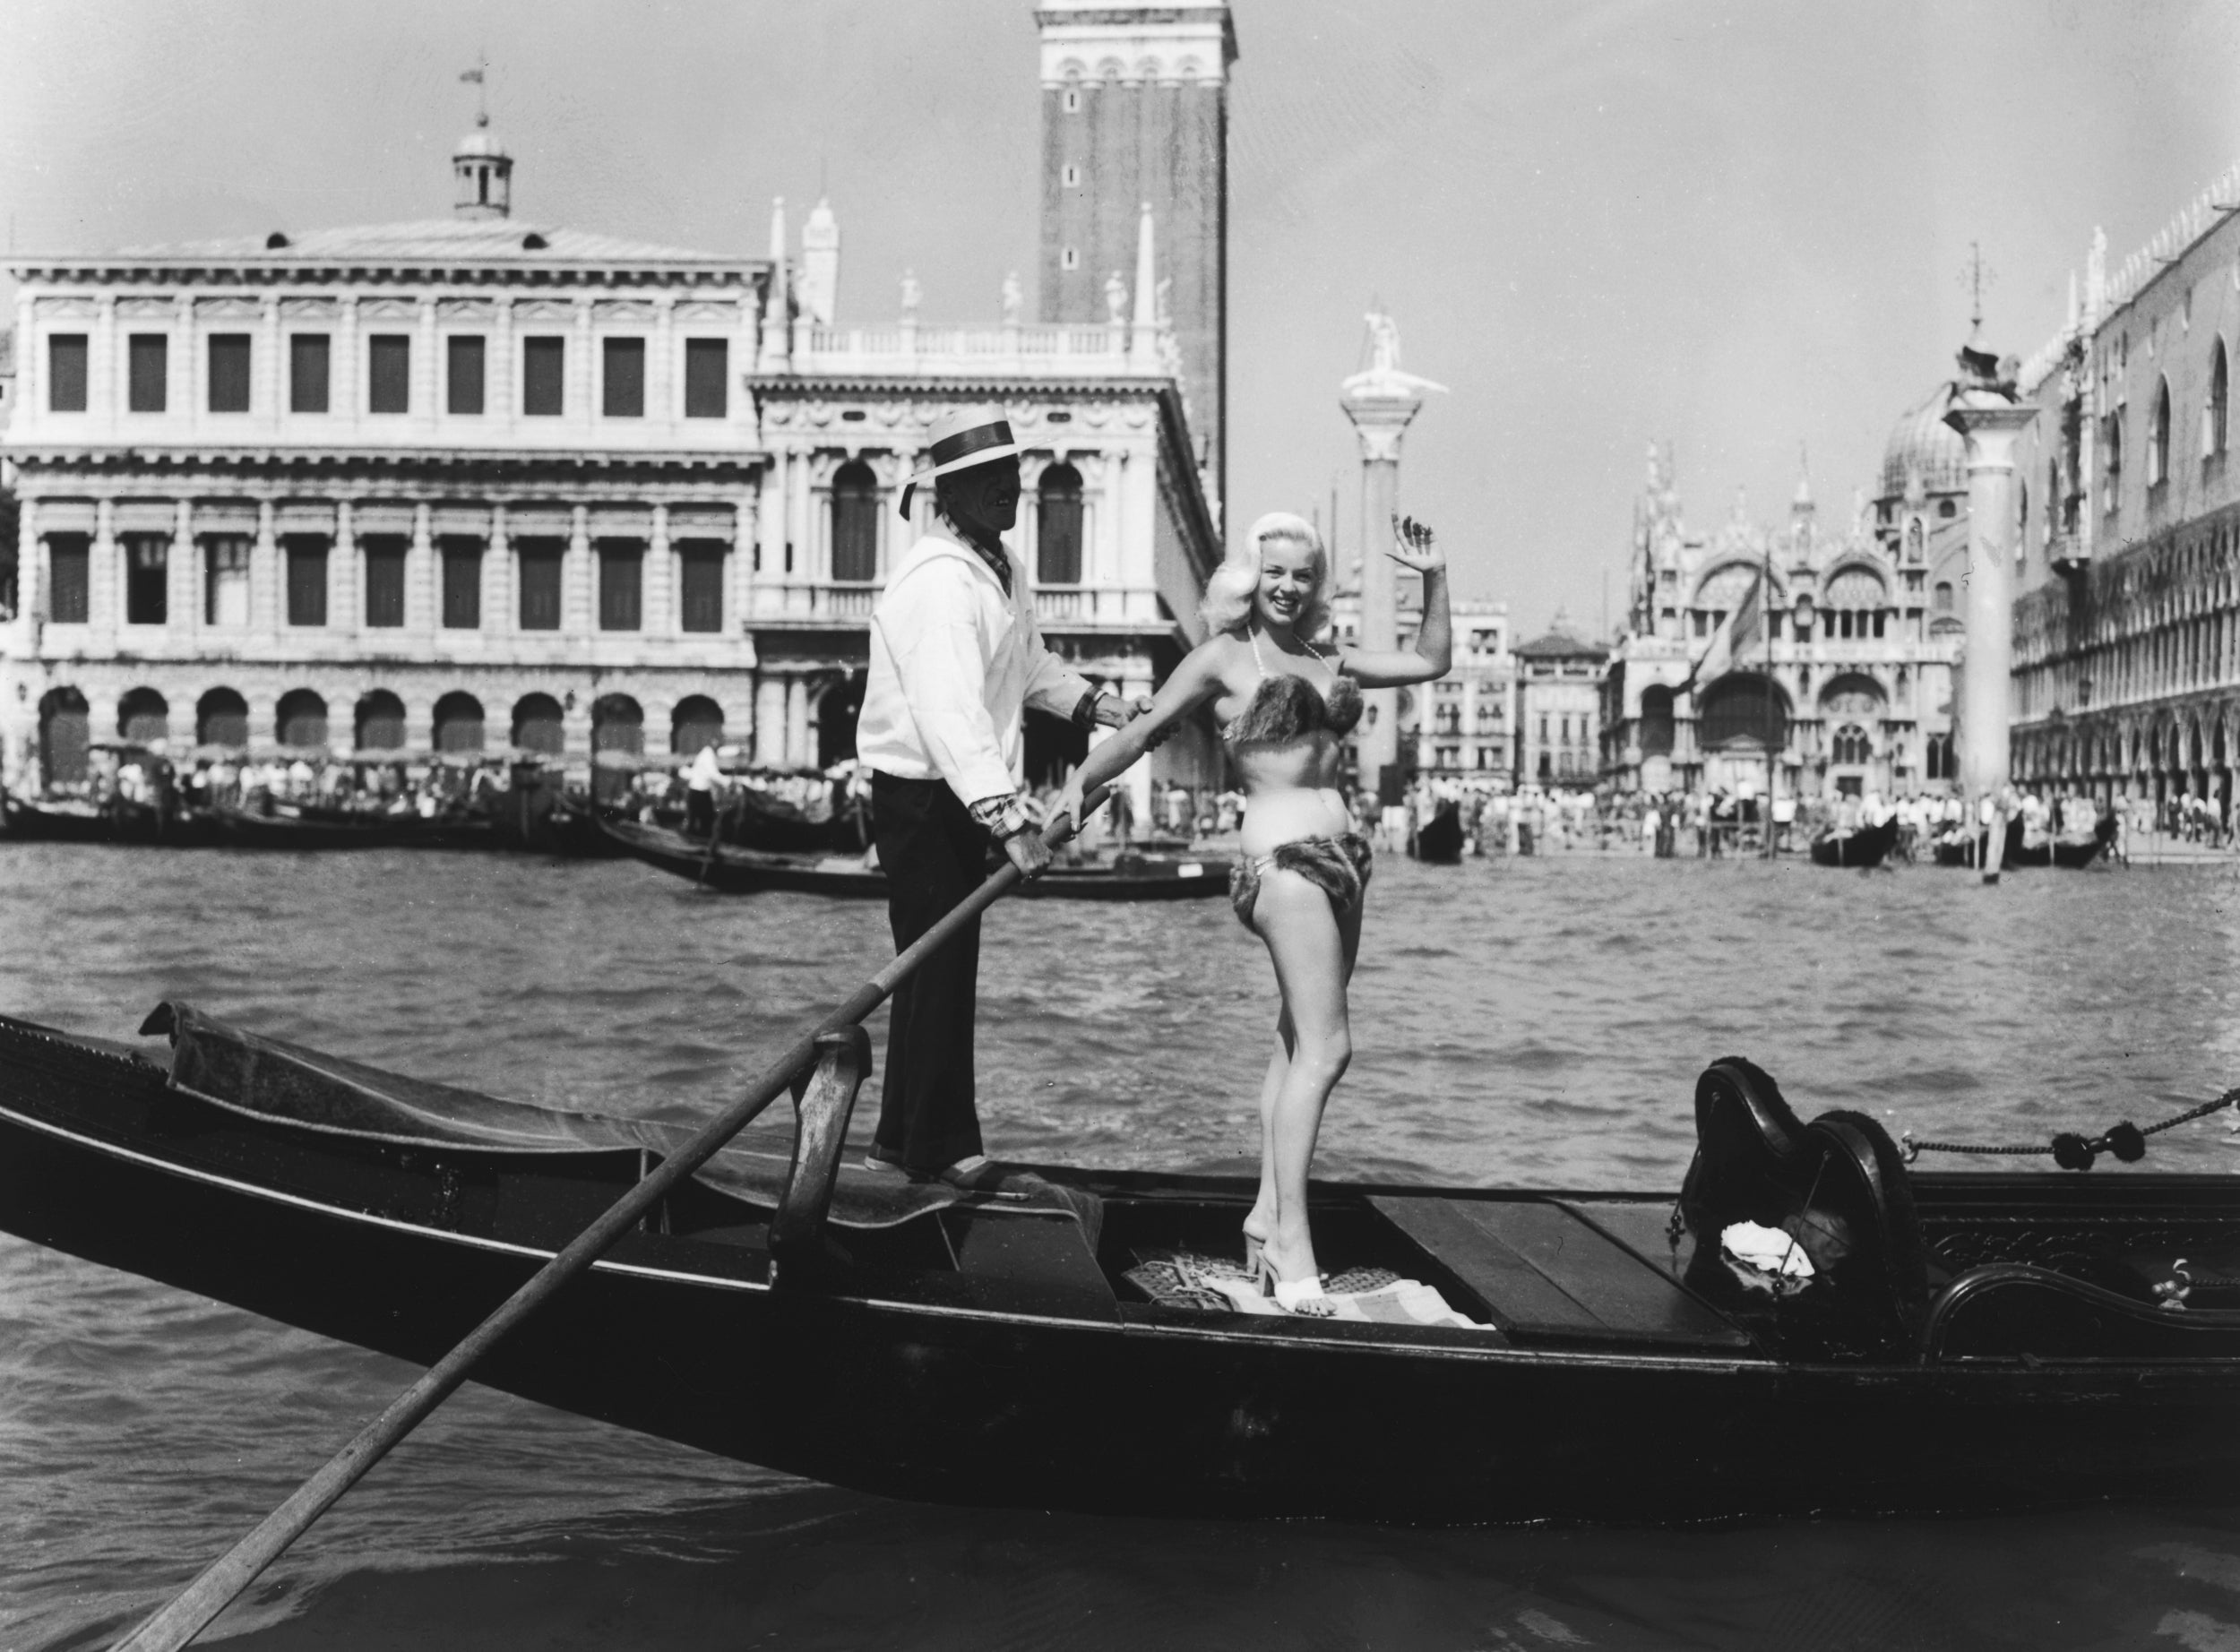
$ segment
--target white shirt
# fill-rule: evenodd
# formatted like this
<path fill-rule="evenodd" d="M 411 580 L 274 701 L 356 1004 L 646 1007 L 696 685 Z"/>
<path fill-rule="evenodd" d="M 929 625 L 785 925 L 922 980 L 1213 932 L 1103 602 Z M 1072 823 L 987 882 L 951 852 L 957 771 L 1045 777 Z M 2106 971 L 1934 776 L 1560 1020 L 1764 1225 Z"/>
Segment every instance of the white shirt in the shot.
<path fill-rule="evenodd" d="M 1012 576 L 1008 596 L 991 566 L 938 523 L 897 564 L 874 611 L 869 635 L 870 666 L 857 731 L 857 758 L 874 771 L 906 779 L 942 779 L 965 804 L 1014 794 L 1021 783 L 1024 710 L 1029 706 L 1069 719 L 1092 686 L 1047 650 L 1038 633 L 1025 569 L 1006 546 Z"/>
<path fill-rule="evenodd" d="M 720 779 L 720 769 L 713 746 L 702 745 L 690 768 L 687 780 L 688 789 L 711 793 Z"/>

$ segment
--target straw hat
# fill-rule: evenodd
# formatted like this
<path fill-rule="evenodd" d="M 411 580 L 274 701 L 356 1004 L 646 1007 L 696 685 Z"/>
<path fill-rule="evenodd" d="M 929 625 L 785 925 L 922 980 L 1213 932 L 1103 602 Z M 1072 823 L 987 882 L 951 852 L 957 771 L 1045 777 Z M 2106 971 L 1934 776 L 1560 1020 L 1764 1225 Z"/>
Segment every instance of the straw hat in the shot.
<path fill-rule="evenodd" d="M 915 490 L 943 475 L 1006 458 L 1015 459 L 1021 452 L 1006 417 L 992 405 L 950 409 L 935 418 L 929 426 L 926 461 L 912 477 L 900 495 L 900 515 L 909 518 Z"/>

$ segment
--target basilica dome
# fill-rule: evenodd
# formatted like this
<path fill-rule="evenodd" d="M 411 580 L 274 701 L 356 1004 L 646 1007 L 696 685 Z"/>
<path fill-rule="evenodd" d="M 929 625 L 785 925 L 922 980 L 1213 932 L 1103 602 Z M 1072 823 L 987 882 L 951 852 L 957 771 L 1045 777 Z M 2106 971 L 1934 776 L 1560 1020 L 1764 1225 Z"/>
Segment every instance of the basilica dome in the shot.
<path fill-rule="evenodd" d="M 1908 472 L 1918 471 L 1927 495 L 1967 492 L 1966 445 L 1962 436 L 1942 421 L 1948 401 L 1948 390 L 1942 386 L 1897 422 L 1886 443 L 1882 472 L 1881 497 L 1900 498 L 1905 495 Z"/>

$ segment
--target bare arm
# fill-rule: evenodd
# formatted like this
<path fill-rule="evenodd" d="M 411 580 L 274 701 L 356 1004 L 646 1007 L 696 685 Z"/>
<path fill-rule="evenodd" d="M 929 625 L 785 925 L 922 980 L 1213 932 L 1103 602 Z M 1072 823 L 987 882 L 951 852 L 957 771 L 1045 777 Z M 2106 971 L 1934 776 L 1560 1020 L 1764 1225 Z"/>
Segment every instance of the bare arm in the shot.
<path fill-rule="evenodd" d="M 1410 519 L 1394 520 L 1395 548 L 1386 554 L 1396 563 L 1420 574 L 1423 581 L 1423 613 L 1414 651 L 1346 651 L 1342 660 L 1343 668 L 1365 687 L 1397 686 L 1433 680 L 1444 675 L 1452 665 L 1452 624 L 1444 555 L 1436 549 L 1431 529 Z"/>
<path fill-rule="evenodd" d="M 1088 792 L 1118 777 L 1163 738 L 1177 723 L 1219 695 L 1222 685 L 1217 660 L 1219 639 L 1210 639 L 1185 657 L 1151 701 L 1150 709 L 1093 746 L 1065 787 L 1058 806 L 1071 813 L 1078 824 L 1080 799 Z"/>

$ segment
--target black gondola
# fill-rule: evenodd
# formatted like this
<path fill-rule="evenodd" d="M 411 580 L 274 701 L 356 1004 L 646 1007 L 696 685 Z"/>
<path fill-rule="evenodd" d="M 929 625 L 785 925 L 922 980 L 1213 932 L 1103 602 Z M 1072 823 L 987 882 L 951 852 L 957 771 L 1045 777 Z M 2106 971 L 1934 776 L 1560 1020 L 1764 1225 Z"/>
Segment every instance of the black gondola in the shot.
<path fill-rule="evenodd" d="M 2111 848 L 2117 830 L 2114 815 L 2106 813 L 2097 824 L 2091 837 L 2049 837 L 2033 845 L 2026 842 L 2026 822 L 2018 815 L 2008 820 L 2001 864 L 2003 869 L 2051 866 L 2081 870 L 2092 865 Z M 1971 845 L 1966 833 L 1953 832 L 1938 839 L 1934 848 L 1936 864 L 1946 866 L 1976 866 L 1987 851 L 1988 831 L 1978 830 Z"/>
<path fill-rule="evenodd" d="M 1449 1521 L 1958 1510 L 2093 1497 L 2222 1495 L 2240 1451 L 2240 1184 L 2222 1174 L 1911 1174 L 1874 1119 L 1839 1112 L 1801 1124 L 1767 1077 L 1739 1060 L 1716 1063 L 1697 1084 L 1698 1153 L 1680 1195 L 1316 1183 L 1314 1221 L 1326 1267 L 1387 1269 L 1434 1286 L 1478 1328 L 1213 1312 L 1136 1288 L 1146 1257 L 1230 1249 L 1254 1190 L 1245 1179 L 1055 1168 L 995 1197 L 835 1166 L 865 1060 L 860 1037 L 837 1041 L 807 1089 L 802 1136 L 750 1131 L 486 1359 L 478 1380 L 537 1401 L 728 1456 L 886 1495 L 1090 1510 Z M 425 1364 L 442 1353 L 687 1131 L 504 1103 L 260 1039 L 169 1005 L 142 1029 L 173 1036 L 168 1058 L 0 1018 L 0 1229 L 336 1338 Z M 1726 1256 L 1719 1236 L 1745 1218 L 1793 1234 L 1814 1277 L 1779 1290 Z"/>
<path fill-rule="evenodd" d="M 1847 832 L 1833 830 L 1822 833 L 1810 843 L 1809 853 L 1814 865 L 1869 868 L 1881 865 L 1895 844 L 1900 824 L 1894 816 L 1882 824 L 1861 827 Z"/>
<path fill-rule="evenodd" d="M 745 848 L 769 853 L 797 854 L 861 855 L 870 845 L 868 824 L 860 801 L 821 813 L 805 810 L 770 793 L 744 784 L 735 787 L 719 809 L 719 833 L 725 841 Z"/>
<path fill-rule="evenodd" d="M 0 791 L 0 817 L 4 817 L 8 837 L 20 839 L 82 842 L 106 842 L 116 839 L 115 823 L 109 810 L 90 801 L 76 799 L 32 801 Z"/>
<path fill-rule="evenodd" d="M 382 848 L 485 848 L 495 846 L 494 821 L 485 815 L 446 814 L 426 819 L 415 813 L 401 813 L 284 808 L 269 814 L 228 806 L 211 811 L 219 843 L 234 848 L 325 851 Z"/>
<path fill-rule="evenodd" d="M 787 891 L 863 899 L 885 899 L 888 885 L 883 873 L 866 866 L 861 856 L 823 857 L 767 854 L 695 839 L 666 828 L 631 822 L 604 822 L 601 828 L 629 855 L 682 878 L 727 894 Z M 1107 900 L 1186 899 L 1227 894 L 1227 868 L 1216 860 L 1125 854 L 1106 863 L 1076 866 L 1057 863 L 1040 877 L 1013 891 L 1019 898 Z"/>
<path fill-rule="evenodd" d="M 1459 864 L 1463 855 L 1465 838 L 1459 804 L 1448 800 L 1438 804 L 1431 820 L 1417 829 L 1409 846 L 1411 854 L 1418 860 L 1434 864 Z"/>

